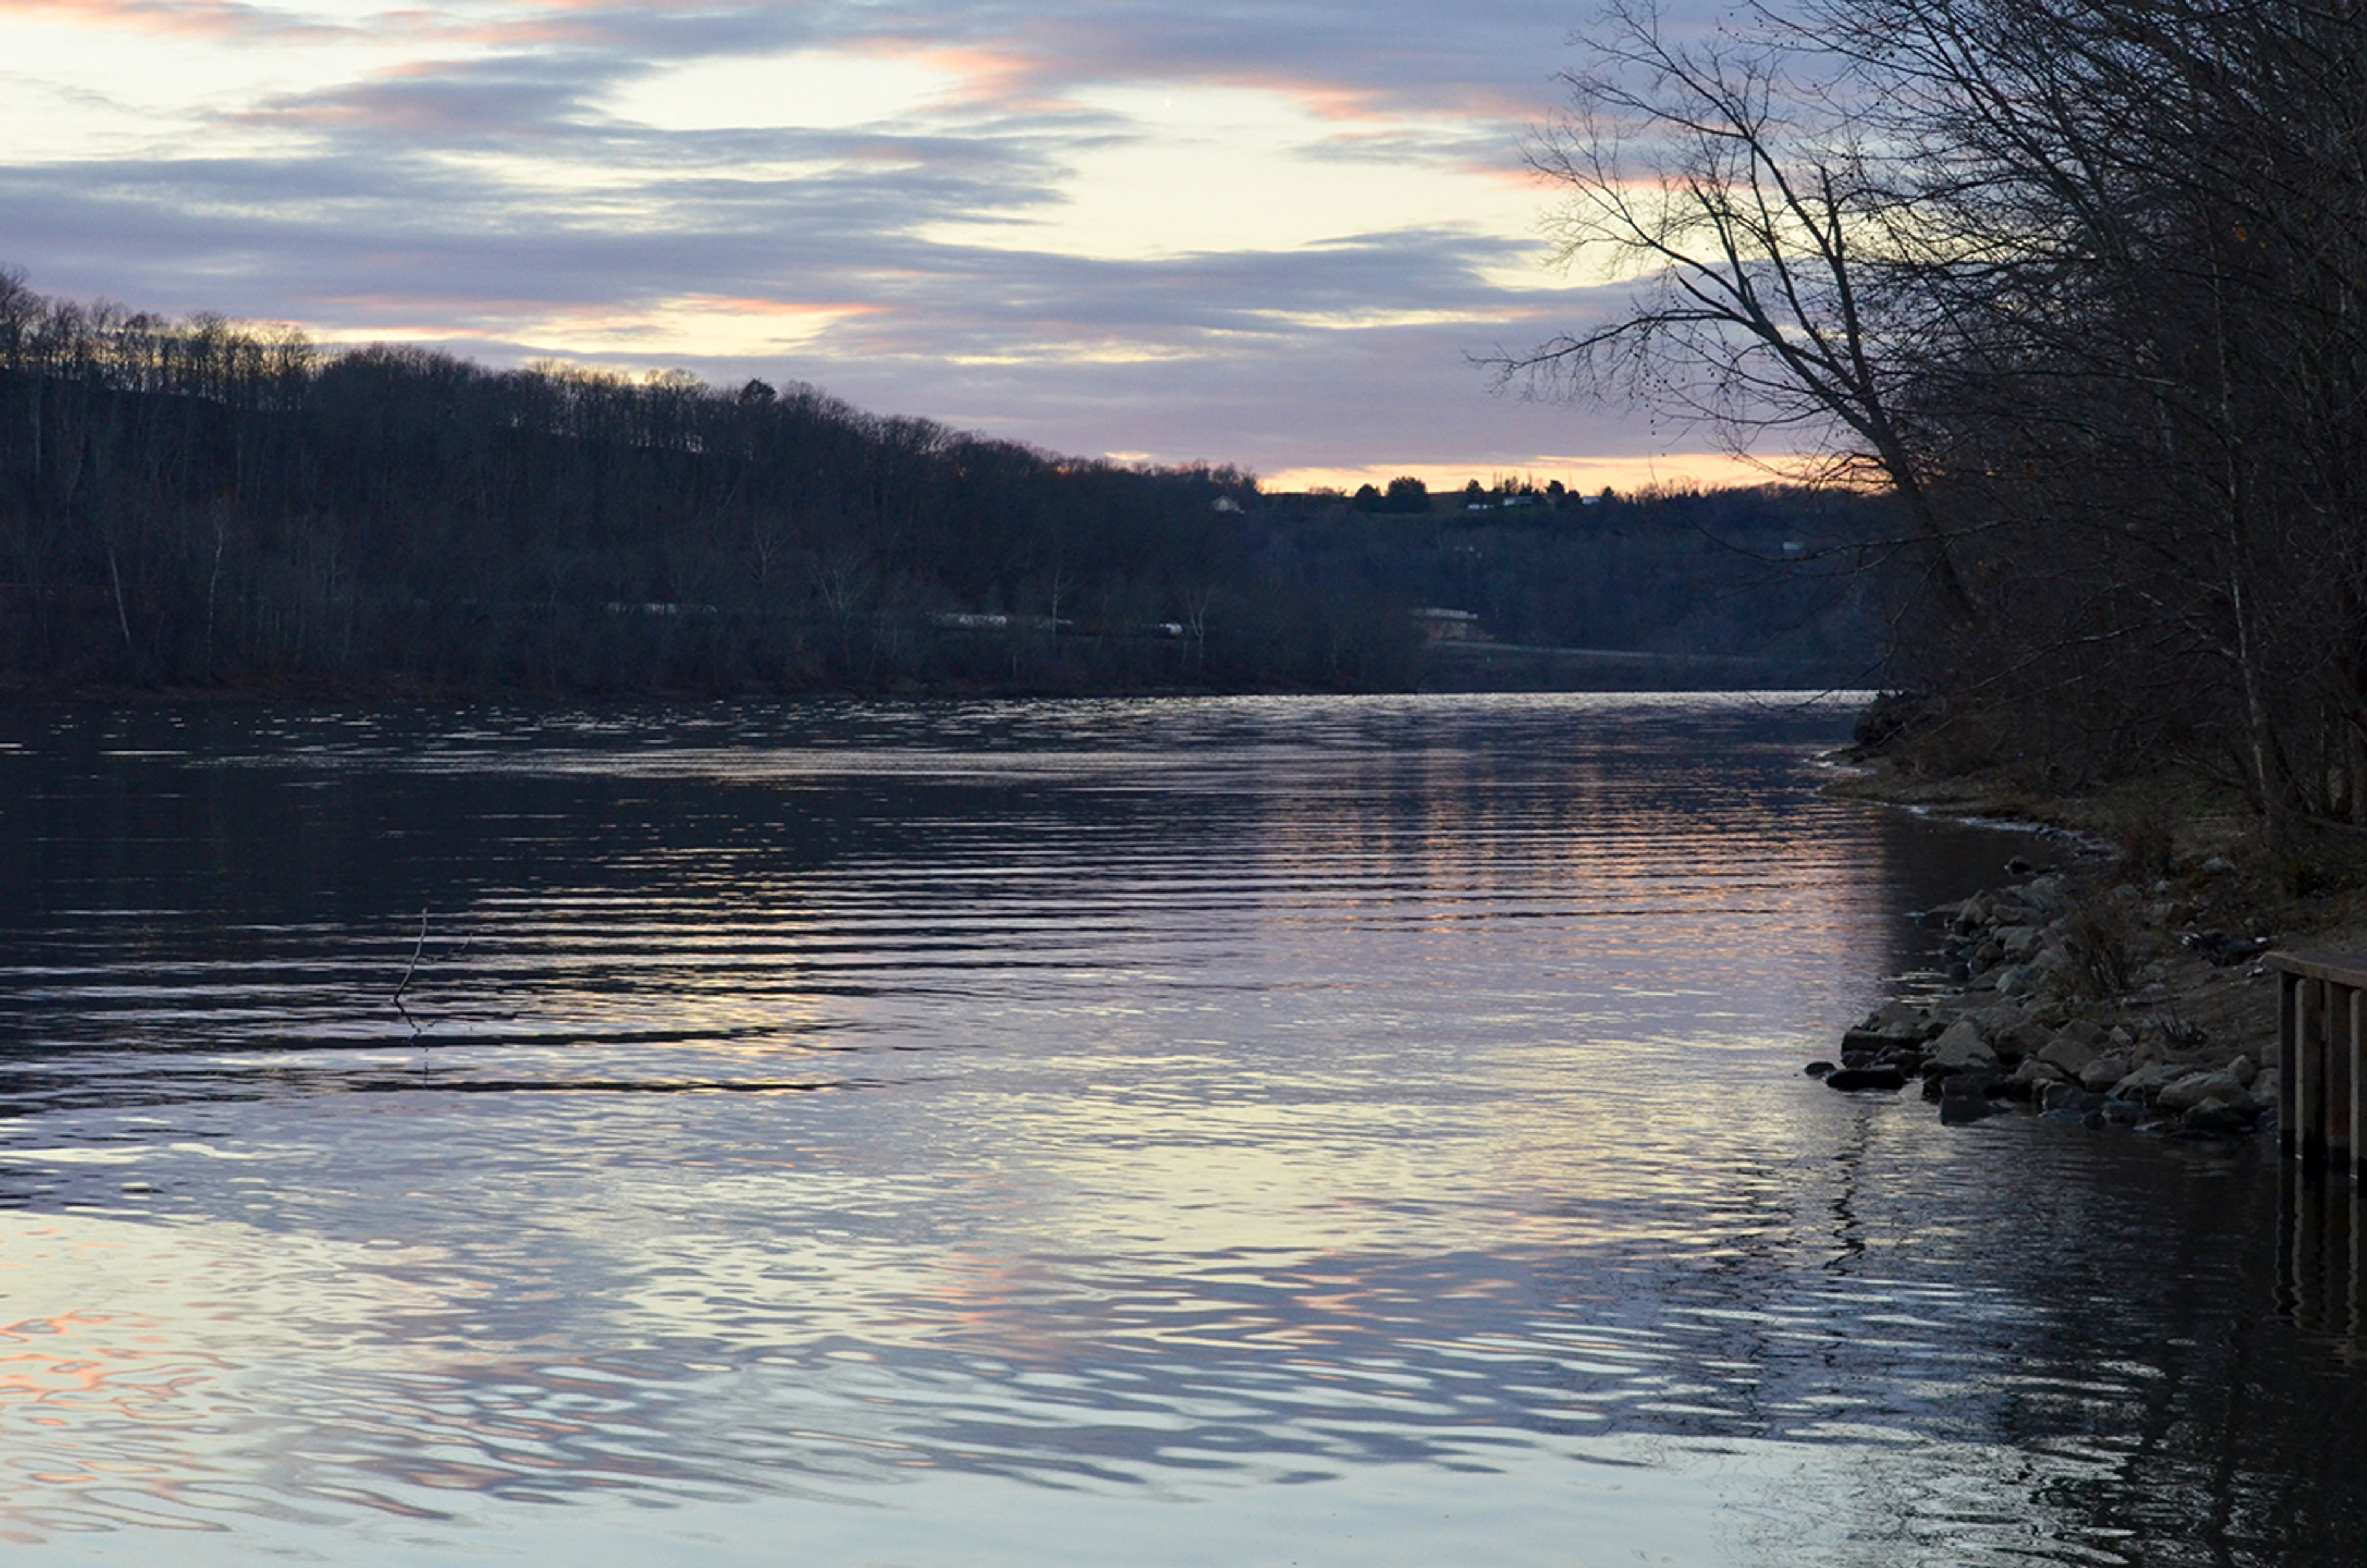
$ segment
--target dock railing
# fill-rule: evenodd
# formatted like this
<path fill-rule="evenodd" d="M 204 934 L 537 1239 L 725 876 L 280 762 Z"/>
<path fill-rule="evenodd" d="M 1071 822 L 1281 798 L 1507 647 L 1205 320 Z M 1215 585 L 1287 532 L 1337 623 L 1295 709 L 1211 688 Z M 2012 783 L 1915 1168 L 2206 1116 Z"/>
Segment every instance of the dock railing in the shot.
<path fill-rule="evenodd" d="M 2271 953 L 2264 961 L 2280 978 L 2278 1108 L 2280 1151 L 2306 1166 L 2330 1166 L 2358 1174 L 2367 1173 L 2367 1147 L 2362 1147 L 2361 1128 L 2367 1128 L 2367 1062 L 2362 1062 L 2362 1046 L 2367 1044 L 2367 951 L 2327 953 Z"/>

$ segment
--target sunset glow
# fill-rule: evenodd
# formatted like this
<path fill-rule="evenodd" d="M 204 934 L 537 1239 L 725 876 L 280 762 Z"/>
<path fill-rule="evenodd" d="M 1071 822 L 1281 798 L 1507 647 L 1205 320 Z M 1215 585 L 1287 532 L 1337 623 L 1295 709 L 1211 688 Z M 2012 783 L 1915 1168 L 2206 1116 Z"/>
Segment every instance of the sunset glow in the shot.
<path fill-rule="evenodd" d="M 1411 6 L 1220 18 L 1183 10 L 1116 13 L 1059 3 L 968 17 L 838 5 L 628 6 L 608 0 L 452 0 L 402 8 L 316 0 L 267 7 L 218 0 L 54 0 L 0 10 L 0 209 L 9 238 L 0 259 L 45 294 L 297 323 L 327 343 L 421 342 L 501 365 L 555 355 L 630 370 L 682 367 L 726 386 L 752 377 L 816 383 L 855 402 L 1074 453 L 1236 463 L 1293 486 L 1375 474 L 1717 475 L 1724 461 L 1670 455 L 1704 440 L 1622 413 L 1501 396 L 1474 360 L 1534 343 L 1606 307 L 1603 284 L 1554 275 L 1535 230 L 1552 195 L 1523 165 L 1523 139 L 1555 109 L 1571 13 L 1521 4 L 1450 29 Z"/>

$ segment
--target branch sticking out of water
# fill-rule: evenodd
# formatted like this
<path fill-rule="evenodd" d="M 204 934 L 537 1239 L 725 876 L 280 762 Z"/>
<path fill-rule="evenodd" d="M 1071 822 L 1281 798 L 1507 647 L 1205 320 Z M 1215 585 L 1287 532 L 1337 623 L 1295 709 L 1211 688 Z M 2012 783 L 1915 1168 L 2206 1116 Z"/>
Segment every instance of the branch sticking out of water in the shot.
<path fill-rule="evenodd" d="M 414 977 L 423 954 L 428 931 L 429 909 L 423 908 L 419 935 L 408 964 L 392 998 L 393 1006 L 410 1026 L 415 1040 L 423 1035 L 423 1027 L 404 1004 L 403 997 Z"/>

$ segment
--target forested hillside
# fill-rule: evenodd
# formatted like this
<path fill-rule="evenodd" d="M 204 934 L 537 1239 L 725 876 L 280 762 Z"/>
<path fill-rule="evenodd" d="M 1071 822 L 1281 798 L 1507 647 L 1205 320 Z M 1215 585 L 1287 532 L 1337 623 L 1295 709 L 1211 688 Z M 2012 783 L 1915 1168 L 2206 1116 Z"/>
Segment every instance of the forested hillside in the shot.
<path fill-rule="evenodd" d="M 1412 610 L 1443 604 L 1478 614 L 1482 633 L 1505 640 L 1781 657 L 1790 670 L 1857 677 L 1873 648 L 1863 607 L 1801 565 L 1830 507 L 1784 491 L 1619 502 L 1533 494 L 1376 517 L 1337 497 L 1262 497 L 1250 477 L 1224 468 L 1150 469 L 1070 459 L 910 419 L 866 415 L 810 387 L 714 389 L 679 373 L 634 378 L 564 367 L 494 369 L 413 348 L 324 351 L 296 334 L 204 318 L 181 321 L 47 299 L 0 274 L 0 667 L 20 690 L 107 687 L 578 692 L 885 690 L 1407 689 L 1421 681 L 1425 633 Z"/>

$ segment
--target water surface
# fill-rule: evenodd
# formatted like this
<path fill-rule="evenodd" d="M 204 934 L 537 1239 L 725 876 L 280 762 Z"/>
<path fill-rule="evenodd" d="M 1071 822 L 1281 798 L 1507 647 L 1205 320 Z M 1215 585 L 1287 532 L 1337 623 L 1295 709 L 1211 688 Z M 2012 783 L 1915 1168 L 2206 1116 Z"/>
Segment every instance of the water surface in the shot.
<path fill-rule="evenodd" d="M 1797 1068 L 1927 955 L 1909 911 L 1992 878 L 2021 840 L 1818 798 L 1813 754 L 1847 728 L 1840 705 L 1721 698 L 1455 698 L 565 710 L 17 710 L 0 733 L 0 1532 L 11 1561 L 1054 1563 L 2345 1563 L 2358 1561 L 2367 1490 L 2343 1458 L 2367 1432 L 2349 1339 L 2352 1211 L 2336 1195 L 2281 1195 L 2272 1157 L 2015 1120 L 1944 1129 L 1916 1101 L 1831 1095 Z"/>

